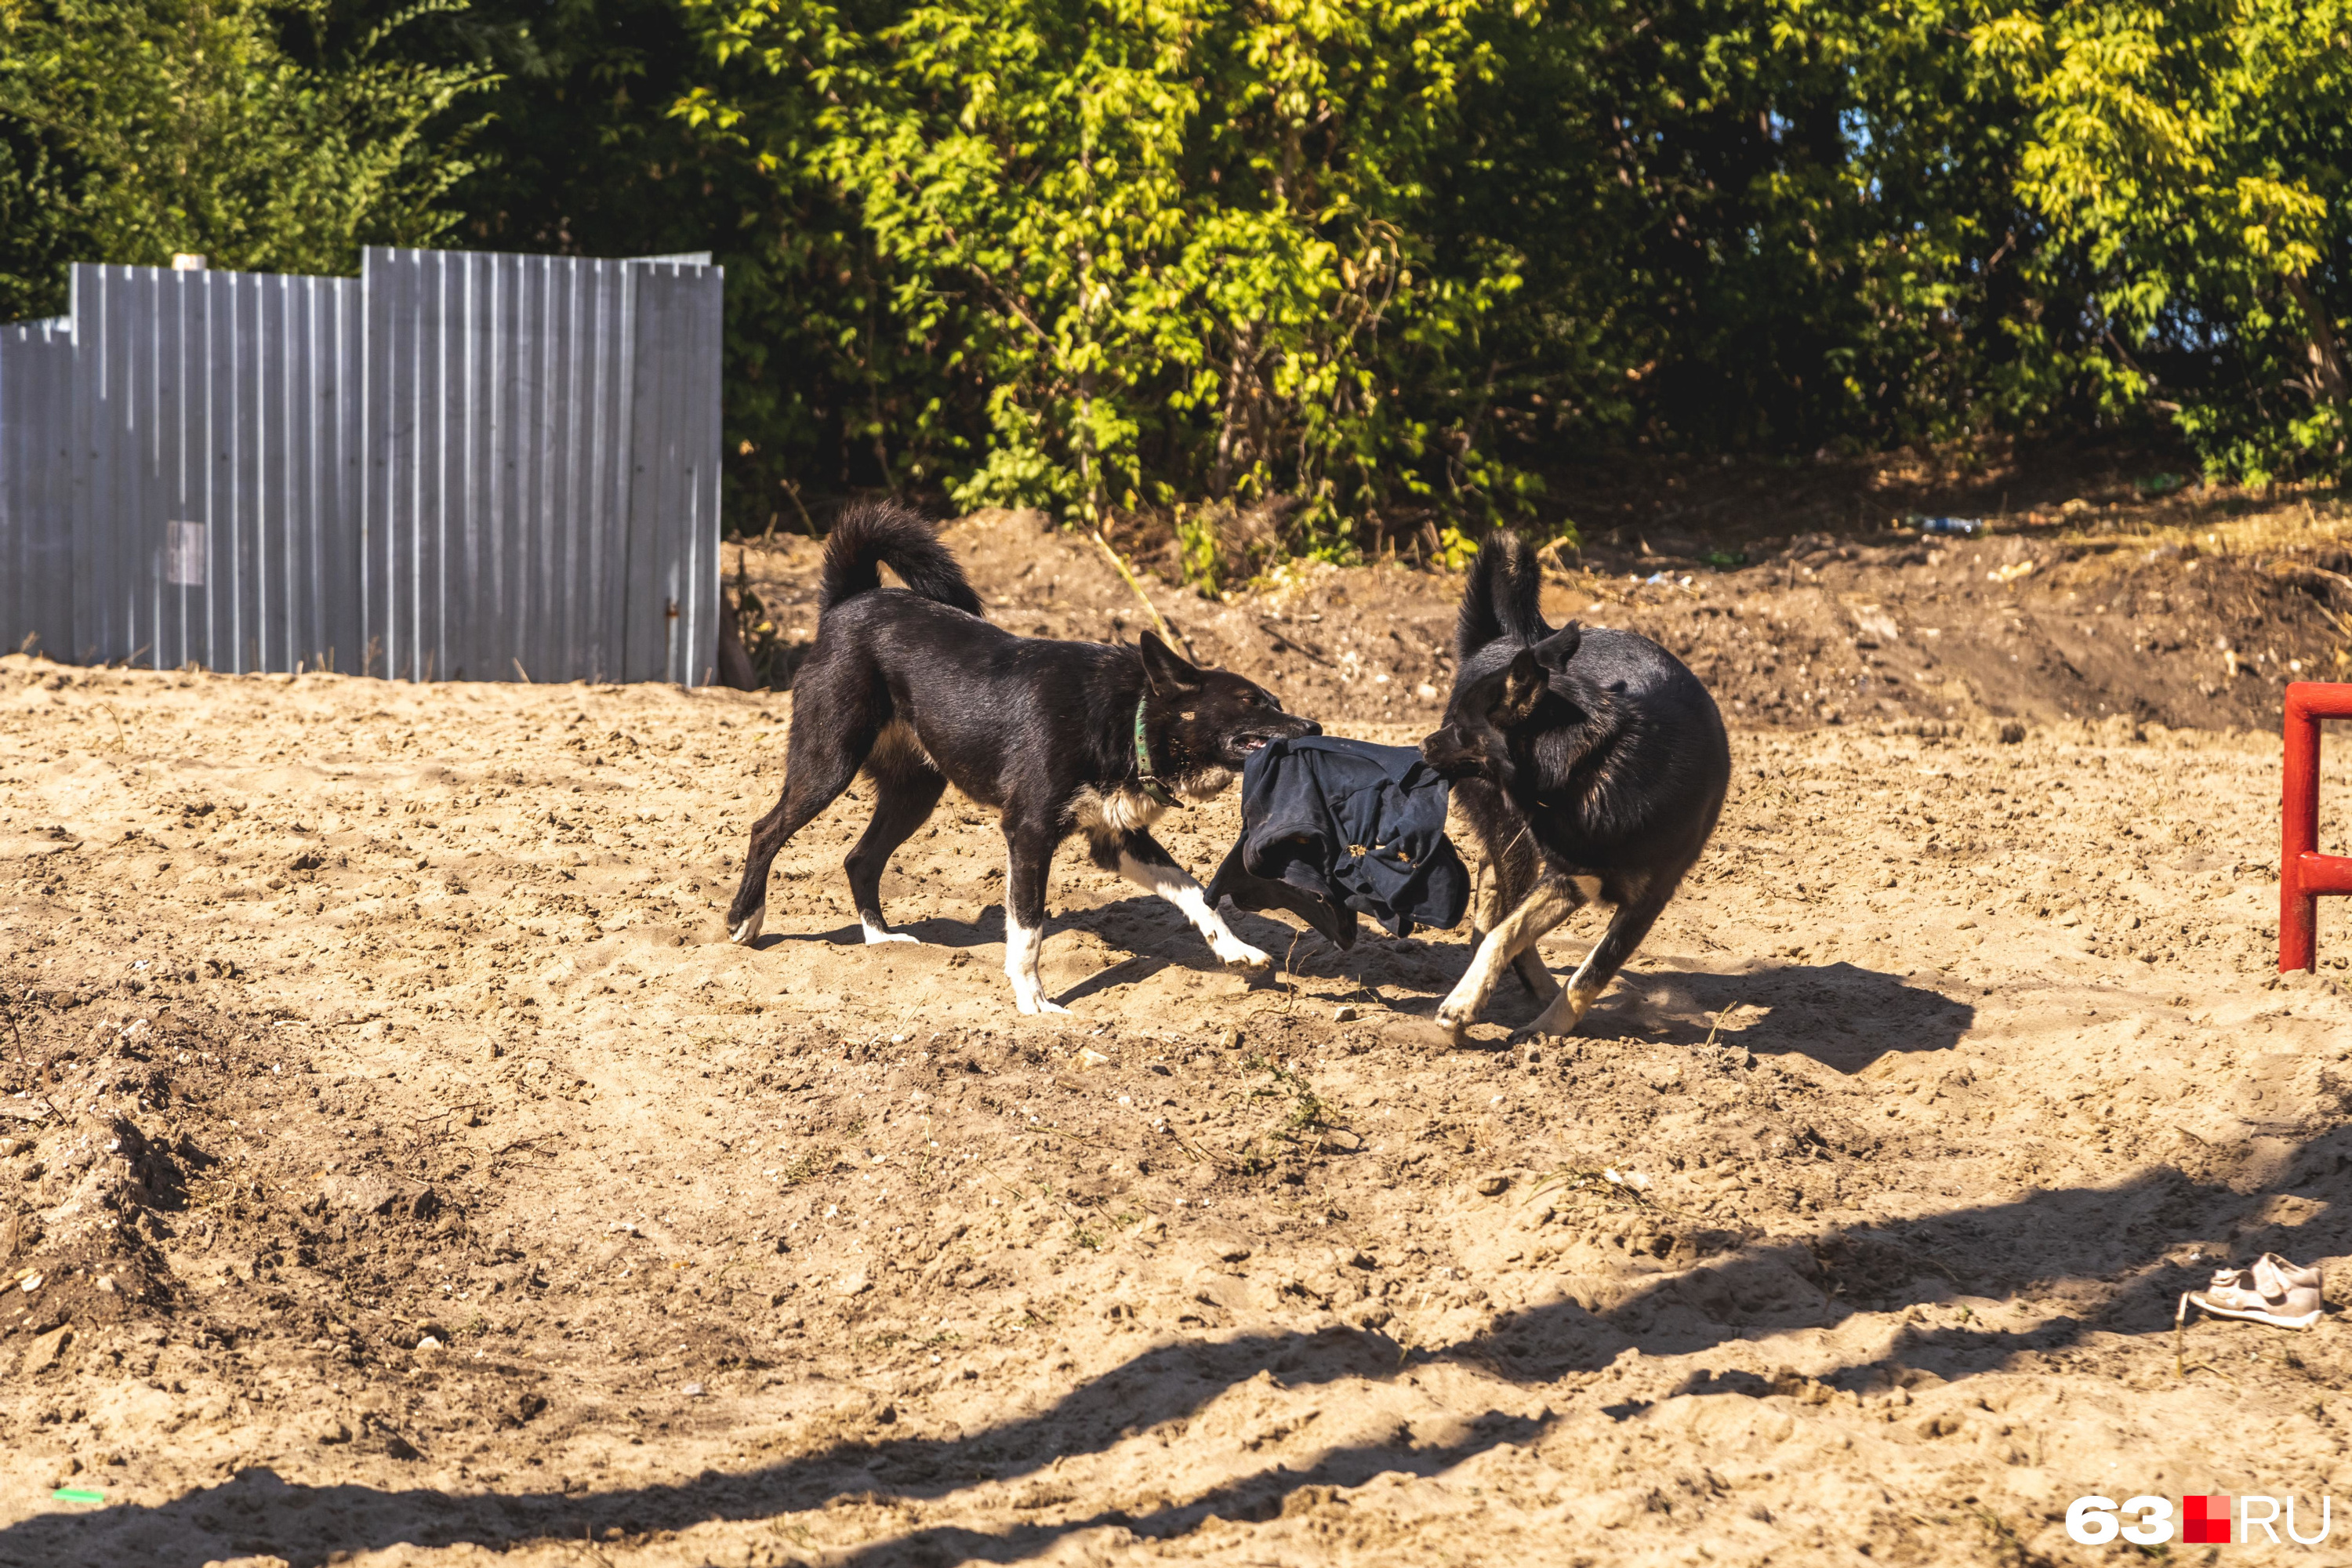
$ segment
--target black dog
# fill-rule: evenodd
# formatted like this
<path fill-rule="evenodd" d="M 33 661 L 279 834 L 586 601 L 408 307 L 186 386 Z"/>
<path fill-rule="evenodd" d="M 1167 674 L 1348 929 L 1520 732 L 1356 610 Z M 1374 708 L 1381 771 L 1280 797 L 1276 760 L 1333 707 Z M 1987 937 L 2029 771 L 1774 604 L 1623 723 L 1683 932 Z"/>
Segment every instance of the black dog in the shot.
<path fill-rule="evenodd" d="M 1499 532 L 1481 545 L 1459 613 L 1455 637 L 1458 668 L 1444 726 L 1423 741 L 1423 758 L 1456 783 L 1454 803 L 1480 842 L 1486 867 L 1473 923 L 1482 941 L 1470 968 L 1441 1006 L 1436 1018 L 1458 1041 L 1509 966 L 1547 1006 L 1526 1032 L 1538 1036 L 1571 1032 L 1653 926 L 1712 834 L 1725 799 L 1730 770 L 1727 739 L 1716 702 L 1686 666 L 1657 644 L 1631 632 L 1549 628 L 1538 613 L 1540 578 L 1533 550 L 1518 537 Z M 1537 959 L 1536 942 L 1583 904 L 1598 898 L 1616 908 L 1609 926 L 1562 994 Z"/>
<path fill-rule="evenodd" d="M 928 818 L 950 781 L 976 801 L 999 809 L 1010 856 L 1006 891 L 1006 968 L 1022 1014 L 1066 1011 L 1043 997 L 1037 973 L 1048 870 L 1056 846 L 1075 829 L 1087 834 L 1093 859 L 1181 909 L 1228 966 L 1265 968 L 1268 955 L 1237 939 L 1148 829 L 1178 798 L 1206 799 L 1227 786 L 1250 753 L 1274 740 L 1321 732 L 1314 721 L 1288 715 L 1265 689 L 1231 672 L 1196 668 L 1147 631 L 1137 647 L 1021 637 L 989 625 L 961 570 L 923 519 L 887 503 L 848 511 L 829 534 L 823 570 L 817 639 L 795 677 L 785 785 L 778 805 L 754 826 L 742 880 L 727 916 L 731 940 L 749 944 L 762 929 L 767 877 L 778 850 L 865 771 L 877 784 L 876 814 L 844 864 L 867 942 L 915 940 L 887 930 L 878 885 L 888 857 Z M 877 564 L 893 568 L 908 589 L 881 588 Z"/>

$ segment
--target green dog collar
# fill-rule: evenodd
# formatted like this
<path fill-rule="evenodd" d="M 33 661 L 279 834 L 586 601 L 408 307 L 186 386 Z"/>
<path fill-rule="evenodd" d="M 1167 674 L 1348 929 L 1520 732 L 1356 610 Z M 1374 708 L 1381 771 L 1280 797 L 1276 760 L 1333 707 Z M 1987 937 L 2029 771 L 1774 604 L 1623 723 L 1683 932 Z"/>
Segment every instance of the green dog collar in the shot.
<path fill-rule="evenodd" d="M 1134 717 L 1134 752 L 1139 771 L 1141 789 L 1147 799 L 1162 807 L 1178 807 L 1181 803 L 1155 774 L 1151 764 L 1146 738 L 1145 708 L 1148 697 L 1139 700 Z"/>

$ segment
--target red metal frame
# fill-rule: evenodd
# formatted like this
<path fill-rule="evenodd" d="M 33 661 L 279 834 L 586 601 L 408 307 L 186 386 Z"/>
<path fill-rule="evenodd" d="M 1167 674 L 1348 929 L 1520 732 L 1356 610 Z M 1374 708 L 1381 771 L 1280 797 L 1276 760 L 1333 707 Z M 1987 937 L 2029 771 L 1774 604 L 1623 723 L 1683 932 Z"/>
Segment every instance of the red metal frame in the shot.
<path fill-rule="evenodd" d="M 2352 718 L 2352 683 L 2296 682 L 2286 686 L 2284 700 L 2279 970 L 2283 973 L 2315 968 L 2315 900 L 2319 896 L 2352 896 L 2352 858 L 2317 853 L 2318 782 L 2321 720 Z"/>

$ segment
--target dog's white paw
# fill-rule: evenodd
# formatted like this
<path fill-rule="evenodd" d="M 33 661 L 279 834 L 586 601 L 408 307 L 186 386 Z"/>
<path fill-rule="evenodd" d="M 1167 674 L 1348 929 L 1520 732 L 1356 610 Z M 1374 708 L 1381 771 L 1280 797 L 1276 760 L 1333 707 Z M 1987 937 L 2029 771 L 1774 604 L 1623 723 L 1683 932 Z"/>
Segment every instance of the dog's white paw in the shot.
<path fill-rule="evenodd" d="M 865 943 L 870 945 L 896 942 L 919 943 L 919 939 L 908 933 L 894 932 L 870 922 L 860 920 Z"/>
<path fill-rule="evenodd" d="M 1023 1016 L 1058 1015 L 1067 1015 L 1070 1010 L 1042 996 L 1031 997 L 1022 995 L 1016 993 L 1016 1007 Z"/>
<path fill-rule="evenodd" d="M 1214 949 L 1217 957 L 1228 968 L 1248 971 L 1263 970 L 1270 967 L 1273 962 L 1269 954 L 1237 940 L 1217 943 Z"/>
<path fill-rule="evenodd" d="M 1458 1005 L 1450 1000 L 1437 1010 L 1433 1021 L 1458 1042 L 1463 1038 L 1475 1019 L 1475 1010 L 1466 1006 Z"/>
<path fill-rule="evenodd" d="M 748 945 L 755 942 L 761 932 L 764 921 L 765 908 L 763 904 L 744 920 L 730 929 L 730 941 L 738 945 Z"/>

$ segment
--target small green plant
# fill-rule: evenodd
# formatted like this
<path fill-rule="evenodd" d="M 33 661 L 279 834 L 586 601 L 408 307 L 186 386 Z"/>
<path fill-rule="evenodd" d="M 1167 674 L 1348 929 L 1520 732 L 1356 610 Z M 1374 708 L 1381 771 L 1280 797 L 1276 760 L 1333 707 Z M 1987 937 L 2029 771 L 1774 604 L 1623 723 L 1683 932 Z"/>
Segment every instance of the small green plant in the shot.
<path fill-rule="evenodd" d="M 755 686 L 772 690 L 788 690 L 797 661 L 797 650 L 786 638 L 774 616 L 750 584 L 743 552 L 739 552 L 733 610 L 739 638 L 751 667 Z"/>
<path fill-rule="evenodd" d="M 1216 598 L 1222 592 L 1221 580 L 1223 571 L 1214 510 L 1207 508 L 1178 508 L 1174 523 L 1183 579 L 1208 596 Z"/>
<path fill-rule="evenodd" d="M 1088 1251 L 1098 1251 L 1103 1242 L 1100 1234 L 1085 1227 L 1081 1222 L 1072 1226 L 1071 1238 L 1075 1245 Z"/>
<path fill-rule="evenodd" d="M 778 1181 L 780 1185 L 788 1187 L 799 1184 L 820 1172 L 830 1168 L 838 1152 L 832 1144 L 805 1151 L 781 1172 Z"/>
<path fill-rule="evenodd" d="M 1529 1193 L 1529 1202 L 1550 1194 L 1556 1202 L 1591 1203 L 1604 1211 L 1658 1210 L 1661 1206 L 1641 1188 L 1612 1179 L 1609 1172 L 1596 1168 L 1563 1167 L 1537 1183 Z"/>
<path fill-rule="evenodd" d="M 1434 560 L 1448 572 L 1463 571 L 1475 557 L 1478 547 L 1477 541 L 1465 533 L 1461 529 L 1449 525 L 1438 531 L 1439 548 Z"/>
<path fill-rule="evenodd" d="M 1995 1561 L 2011 1568 L 2051 1568 L 2052 1560 L 2032 1549 L 2015 1528 L 1990 1507 L 1979 1506 L 1969 1510 L 1986 1535 Z"/>
<path fill-rule="evenodd" d="M 1328 1126 L 1328 1108 L 1304 1078 L 1280 1064 L 1255 1055 L 1244 1064 L 1250 1070 L 1266 1073 L 1266 1082 L 1252 1087 L 1247 1097 L 1254 1100 L 1288 1096 L 1292 1103 L 1283 1124 L 1293 1131 Z"/>
<path fill-rule="evenodd" d="M 1305 1078 L 1279 1063 L 1255 1054 L 1244 1060 L 1245 1070 L 1265 1075 L 1264 1081 L 1253 1084 L 1242 1098 L 1252 1102 L 1263 1100 L 1286 1100 L 1276 1121 L 1234 1152 L 1230 1168 L 1244 1175 L 1267 1174 L 1287 1163 L 1307 1159 L 1322 1149 L 1323 1135 L 1332 1129 L 1331 1107 L 1318 1096 Z"/>

